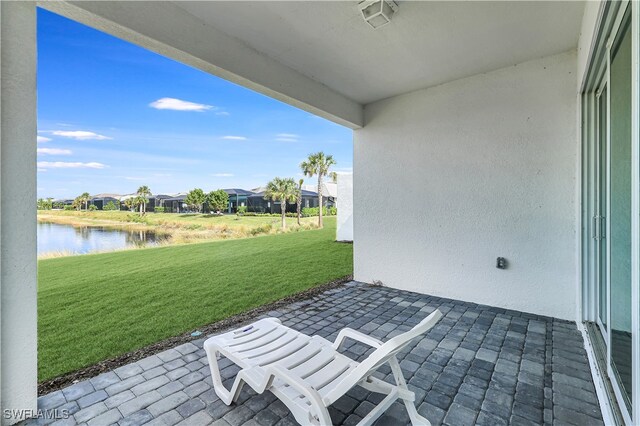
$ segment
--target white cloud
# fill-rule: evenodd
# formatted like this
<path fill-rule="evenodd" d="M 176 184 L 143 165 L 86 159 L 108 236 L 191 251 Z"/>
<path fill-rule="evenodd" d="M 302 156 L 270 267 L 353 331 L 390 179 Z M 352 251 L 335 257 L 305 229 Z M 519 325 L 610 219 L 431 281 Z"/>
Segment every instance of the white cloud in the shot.
<path fill-rule="evenodd" d="M 89 162 L 85 163 L 81 162 L 38 162 L 37 167 L 41 169 L 58 168 L 82 168 L 101 169 L 109 167 L 101 163 L 95 162 Z"/>
<path fill-rule="evenodd" d="M 287 142 L 298 142 L 299 139 L 299 135 L 295 134 L 287 133 L 280 133 L 276 135 L 276 141 Z"/>
<path fill-rule="evenodd" d="M 79 140 L 108 140 L 113 138 L 88 131 L 67 131 L 57 130 L 52 132 L 53 135 L 65 137 L 74 139 Z"/>
<path fill-rule="evenodd" d="M 48 142 L 52 140 L 53 139 L 42 136 L 37 136 L 37 143 L 41 143 Z"/>
<path fill-rule="evenodd" d="M 157 100 L 149 104 L 149 106 L 156 109 L 165 110 L 187 111 L 191 111 L 202 112 L 214 108 L 213 106 L 209 105 L 191 102 L 178 99 L 165 97 Z"/>
<path fill-rule="evenodd" d="M 212 176 L 217 177 L 233 177 L 234 175 L 235 174 L 227 173 L 214 173 L 216 174 L 212 174 Z"/>
<path fill-rule="evenodd" d="M 146 179 L 143 177 L 135 177 L 125 176 L 127 177 L 123 177 L 127 180 L 136 181 L 141 181 Z"/>
<path fill-rule="evenodd" d="M 38 167 L 37 172 L 44 172 L 48 171 L 45 169 L 39 168 Z"/>
<path fill-rule="evenodd" d="M 230 116 L 230 113 L 225 111 L 218 111 L 220 112 L 216 112 L 215 115 L 222 116 Z"/>
<path fill-rule="evenodd" d="M 72 151 L 67 149 L 45 148 L 38 148 L 37 151 L 38 154 L 47 155 L 71 155 Z"/>
<path fill-rule="evenodd" d="M 228 135 L 226 136 L 222 136 L 221 139 L 228 140 L 243 140 L 241 141 L 247 140 L 247 138 L 243 136 L 238 136 Z"/>

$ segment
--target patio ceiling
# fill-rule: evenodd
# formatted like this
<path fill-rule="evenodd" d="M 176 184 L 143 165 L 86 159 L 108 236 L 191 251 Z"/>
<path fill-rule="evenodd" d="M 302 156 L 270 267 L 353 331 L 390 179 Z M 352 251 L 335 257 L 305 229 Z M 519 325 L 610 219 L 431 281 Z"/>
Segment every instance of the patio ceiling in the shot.
<path fill-rule="evenodd" d="M 179 1 L 176 5 L 201 20 L 244 42 L 253 48 L 361 104 L 365 104 L 396 95 L 516 64 L 532 59 L 568 51 L 577 46 L 584 5 L 581 1 L 557 2 L 524 1 L 470 2 L 427 2 L 403 1 L 391 24 L 377 30 L 370 28 L 360 17 L 357 1 L 285 2 L 215 2 Z"/>

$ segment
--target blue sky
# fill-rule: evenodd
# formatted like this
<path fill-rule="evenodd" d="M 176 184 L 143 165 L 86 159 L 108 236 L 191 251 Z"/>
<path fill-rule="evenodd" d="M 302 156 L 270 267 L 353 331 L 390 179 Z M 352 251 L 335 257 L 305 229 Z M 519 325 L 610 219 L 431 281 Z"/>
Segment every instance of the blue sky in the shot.
<path fill-rule="evenodd" d="M 172 193 L 199 187 L 205 190 L 235 187 L 249 189 L 262 185 L 275 176 L 301 178 L 299 164 L 308 154 L 321 150 L 337 159 L 336 171 L 350 171 L 352 166 L 352 130 L 308 113 L 44 10 L 38 10 L 38 197 L 71 198 L 85 191 L 93 194 L 107 192 L 132 193 L 141 185 L 148 185 L 154 193 Z"/>

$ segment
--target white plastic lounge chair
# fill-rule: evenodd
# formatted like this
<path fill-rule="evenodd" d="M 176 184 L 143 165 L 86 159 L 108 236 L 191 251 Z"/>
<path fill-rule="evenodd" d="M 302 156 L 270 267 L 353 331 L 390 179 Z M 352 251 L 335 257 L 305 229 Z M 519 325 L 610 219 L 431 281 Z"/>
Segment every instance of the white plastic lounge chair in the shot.
<path fill-rule="evenodd" d="M 245 382 L 259 394 L 268 389 L 289 408 L 298 422 L 303 425 L 332 425 L 327 408 L 357 384 L 370 391 L 387 395 L 358 425 L 370 425 L 388 409 L 396 399 L 401 399 L 405 405 L 413 425 L 430 425 L 429 421 L 418 414 L 414 404 L 415 394 L 408 389 L 396 356 L 407 344 L 433 327 L 443 315 L 437 310 L 412 329 L 385 342 L 348 328 L 342 329 L 334 344 L 319 336 L 308 336 L 285 326 L 276 318 L 267 318 L 233 331 L 209 338 L 204 344 L 210 365 L 215 392 L 227 406 L 237 400 Z M 376 349 L 360 364 L 337 351 L 347 337 Z M 230 390 L 226 389 L 223 385 L 218 365 L 218 358 L 221 354 L 241 368 Z M 394 386 L 372 375 L 383 363 L 389 363 L 395 382 Z"/>

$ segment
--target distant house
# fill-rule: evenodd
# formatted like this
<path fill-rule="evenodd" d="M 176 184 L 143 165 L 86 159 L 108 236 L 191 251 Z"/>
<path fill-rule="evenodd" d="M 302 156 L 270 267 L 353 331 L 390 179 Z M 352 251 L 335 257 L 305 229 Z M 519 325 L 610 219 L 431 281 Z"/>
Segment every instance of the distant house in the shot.
<path fill-rule="evenodd" d="M 89 201 L 89 205 L 94 205 L 99 210 L 103 210 L 105 205 L 112 201 L 116 206 L 119 206 L 120 202 L 121 195 L 118 194 L 106 193 L 103 194 L 97 194 L 91 197 Z"/>
<path fill-rule="evenodd" d="M 156 205 L 164 207 L 166 212 L 171 213 L 176 213 L 187 212 L 188 208 L 185 203 L 187 193 L 181 193 L 173 195 L 156 195 Z M 230 189 L 223 189 L 229 195 L 229 202 L 227 208 L 227 213 L 237 213 L 237 206 L 246 206 L 248 197 L 254 194 L 253 192 L 237 188 Z"/>
<path fill-rule="evenodd" d="M 178 193 L 162 200 L 162 205 L 167 213 L 176 213 L 187 212 L 188 209 L 185 203 L 185 200 L 187 196 L 187 193 Z"/>
<path fill-rule="evenodd" d="M 337 184 L 330 182 L 323 182 L 322 187 L 323 203 L 325 207 L 331 207 L 337 205 Z M 317 184 L 312 184 L 308 185 L 302 185 L 302 189 L 305 190 L 317 193 Z"/>
<path fill-rule="evenodd" d="M 264 200 L 265 191 L 262 190 L 248 197 L 247 198 L 247 209 L 249 212 L 264 213 L 281 213 L 280 201 L 275 202 L 269 199 Z M 318 197 L 317 192 L 310 191 L 303 189 L 302 192 L 302 208 L 311 207 L 318 207 Z M 295 213 L 297 209 L 296 203 L 295 202 L 288 203 L 286 211 L 290 213 Z"/>
<path fill-rule="evenodd" d="M 165 200 L 169 199 L 175 196 L 171 195 L 165 194 L 159 194 L 154 196 L 150 197 L 150 202 L 151 204 L 151 199 L 153 199 L 153 211 L 155 211 L 155 207 L 161 207 L 165 208 L 166 213 L 167 209 L 165 205 Z"/>
<path fill-rule="evenodd" d="M 52 202 L 54 206 L 60 205 L 65 206 L 69 206 L 73 205 L 74 200 L 72 199 L 56 199 L 52 201 Z"/>
<path fill-rule="evenodd" d="M 237 213 L 237 206 L 247 206 L 247 197 L 254 195 L 254 192 L 236 188 L 230 189 L 223 189 L 229 195 L 228 210 L 227 208 L 228 213 Z"/>
<path fill-rule="evenodd" d="M 265 187 L 259 187 L 252 190 L 246 190 L 238 188 L 223 189 L 229 197 L 226 213 L 231 214 L 236 213 L 239 206 L 246 206 L 249 212 L 259 212 L 280 213 L 280 203 L 264 199 Z M 189 208 L 185 203 L 187 192 L 172 194 L 159 194 L 149 196 L 146 206 L 146 212 L 154 212 L 156 207 L 163 207 L 166 213 L 181 213 L 188 212 Z M 122 210 L 128 210 L 125 201 L 138 195 L 134 193 L 122 195 L 113 193 L 101 193 L 91 197 L 88 205 L 94 205 L 98 210 L 102 210 L 111 201 Z M 317 194 L 315 185 L 303 185 L 302 208 L 318 206 Z M 335 206 L 337 197 L 335 184 L 329 183 L 324 183 L 322 188 L 323 194 L 323 203 L 326 207 Z M 60 199 L 53 202 L 68 205 L 73 204 L 73 199 Z M 287 212 L 296 212 L 296 203 L 294 202 L 288 206 Z"/>

